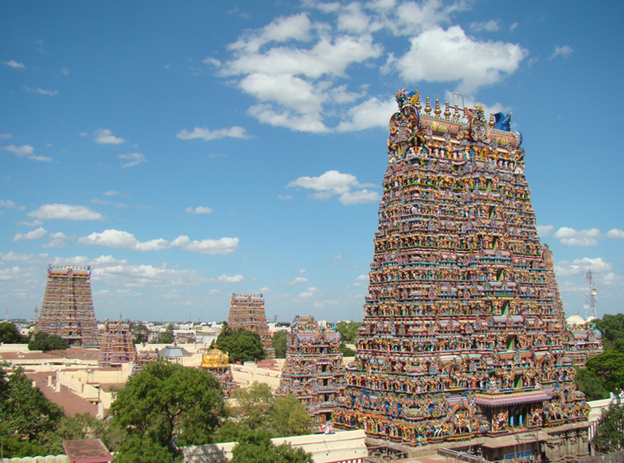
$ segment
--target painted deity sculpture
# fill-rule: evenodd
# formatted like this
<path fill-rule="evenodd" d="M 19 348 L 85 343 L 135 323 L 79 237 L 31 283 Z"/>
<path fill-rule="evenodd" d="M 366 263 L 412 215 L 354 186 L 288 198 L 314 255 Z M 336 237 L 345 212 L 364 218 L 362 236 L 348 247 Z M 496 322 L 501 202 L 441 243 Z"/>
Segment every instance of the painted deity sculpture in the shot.
<path fill-rule="evenodd" d="M 527 180 L 524 175 L 524 153 L 521 135 L 502 126 L 503 130 L 496 129 L 493 115 L 488 123 L 481 107 L 464 110 L 463 118 L 457 104 L 452 114 L 448 102 L 443 114 L 437 101 L 433 114 L 428 98 L 423 112 L 417 93 L 408 96 L 402 89 L 397 94 L 398 111 L 390 118 L 387 146 L 389 161 L 383 184 L 384 191 L 379 210 L 379 226 L 374 238 L 375 252 L 369 275 L 369 289 L 364 308 L 365 317 L 358 335 L 356 360 L 347 368 L 347 384 L 341 408 L 334 413 L 335 424 L 344 428 L 363 428 L 370 435 L 415 445 L 483 434 L 495 435 L 586 419 L 588 408 L 573 382 L 575 373 L 569 353 L 573 340 L 565 325 L 564 314 L 555 278 L 552 252 L 538 240 Z"/>
<path fill-rule="evenodd" d="M 203 352 L 200 368 L 209 371 L 219 382 L 226 397 L 230 397 L 231 391 L 238 387 L 234 380 L 232 371 L 229 362 L 229 355 L 215 348 Z"/>

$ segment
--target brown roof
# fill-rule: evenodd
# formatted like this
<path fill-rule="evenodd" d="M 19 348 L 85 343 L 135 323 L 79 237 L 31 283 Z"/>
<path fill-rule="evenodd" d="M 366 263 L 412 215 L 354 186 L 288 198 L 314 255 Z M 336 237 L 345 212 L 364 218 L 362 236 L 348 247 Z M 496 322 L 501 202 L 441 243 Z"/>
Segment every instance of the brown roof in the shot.
<path fill-rule="evenodd" d="M 55 373 L 43 372 L 39 373 L 25 371 L 27 377 L 36 382 L 37 386 L 46 397 L 57 405 L 62 407 L 66 416 L 73 416 L 79 414 L 89 413 L 90 415 L 95 417 L 97 414 L 97 406 L 74 393 L 69 389 L 61 385 L 61 391 L 57 392 L 54 386 L 48 386 L 47 376 L 55 376 Z"/>
<path fill-rule="evenodd" d="M 70 463 L 107 463 L 113 461 L 113 456 L 106 448 L 100 439 L 84 439 L 82 440 L 69 440 L 62 443 Z"/>

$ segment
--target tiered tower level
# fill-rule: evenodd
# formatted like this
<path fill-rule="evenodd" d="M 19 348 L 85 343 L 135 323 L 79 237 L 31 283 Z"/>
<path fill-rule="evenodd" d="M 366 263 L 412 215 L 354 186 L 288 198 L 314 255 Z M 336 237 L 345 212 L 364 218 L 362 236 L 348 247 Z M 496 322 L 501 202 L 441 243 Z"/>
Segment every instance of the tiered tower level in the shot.
<path fill-rule="evenodd" d="M 287 340 L 287 351 L 277 395 L 283 395 L 292 394 L 298 397 L 302 404 L 306 406 L 313 419 L 313 424 L 317 430 L 321 430 L 327 421 L 331 421 L 331 413 L 339 404 L 339 399 L 342 395 L 346 385 L 345 376 L 345 367 L 343 363 L 343 356 L 340 350 L 340 334 L 333 325 L 326 328 L 315 321 L 313 315 L 294 319 Z"/>
<path fill-rule="evenodd" d="M 51 335 L 56 335 L 68 340 L 71 345 L 94 346 L 99 345 L 99 334 L 94 313 L 90 281 L 90 267 L 80 268 L 51 266 L 49 265 L 46 286 L 43 303 L 37 325 L 36 330 L 45 332 Z"/>
<path fill-rule="evenodd" d="M 335 412 L 335 422 L 342 427 L 365 429 L 369 435 L 392 439 L 413 445 L 466 438 L 480 434 L 498 435 L 585 420 L 588 408 L 573 382 L 575 373 L 568 350 L 572 340 L 567 328 L 553 269 L 553 254 L 539 241 L 525 173 L 521 134 L 509 130 L 510 116 L 495 115 L 486 120 L 482 107 L 451 111 L 447 102 L 443 114 L 437 101 L 433 112 L 427 97 L 423 115 L 418 95 L 397 92 L 398 111 L 390 118 L 388 145 L 389 161 L 383 184 L 384 191 L 379 210 L 379 226 L 374 238 L 375 250 L 363 324 L 358 334 L 356 362 L 348 367 L 344 407 Z"/>
<path fill-rule="evenodd" d="M 235 330 L 240 328 L 257 333 L 260 337 L 265 353 L 269 359 L 275 359 L 275 351 L 272 346 L 272 342 L 265 313 L 264 299 L 262 294 L 253 295 L 233 293 L 231 299 L 231 306 L 228 319 L 228 324 L 231 329 Z"/>
<path fill-rule="evenodd" d="M 136 351 L 130 329 L 129 320 L 106 320 L 104 324 L 104 330 L 102 334 L 98 362 L 101 367 L 118 367 L 125 363 L 133 363 L 136 359 Z"/>

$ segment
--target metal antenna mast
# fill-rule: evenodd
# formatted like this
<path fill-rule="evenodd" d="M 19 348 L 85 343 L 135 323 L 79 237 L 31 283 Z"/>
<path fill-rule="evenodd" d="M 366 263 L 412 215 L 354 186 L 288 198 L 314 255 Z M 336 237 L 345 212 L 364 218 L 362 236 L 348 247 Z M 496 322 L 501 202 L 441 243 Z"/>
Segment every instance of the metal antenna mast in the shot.
<path fill-rule="evenodd" d="M 585 314 L 585 318 L 587 321 L 590 317 L 597 318 L 596 312 L 597 290 L 593 279 L 591 270 L 588 271 L 586 275 L 587 287 L 586 291 Z"/>

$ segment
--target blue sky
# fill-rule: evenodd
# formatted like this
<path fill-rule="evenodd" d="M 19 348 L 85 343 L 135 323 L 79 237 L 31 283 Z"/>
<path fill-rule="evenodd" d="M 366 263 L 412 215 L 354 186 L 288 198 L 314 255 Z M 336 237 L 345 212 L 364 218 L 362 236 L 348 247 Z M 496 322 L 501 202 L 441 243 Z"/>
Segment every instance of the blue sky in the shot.
<path fill-rule="evenodd" d="M 0 309 L 11 318 L 30 317 L 43 298 L 47 265 L 91 265 L 95 311 L 99 319 L 120 317 L 148 320 L 225 320 L 232 292 L 264 293 L 267 316 L 289 321 L 296 315 L 313 314 L 318 320 L 361 319 L 386 164 L 387 121 L 396 108 L 393 98 L 398 88 L 417 89 L 423 97 L 453 101 L 453 93 L 461 94 L 466 105 L 481 104 L 489 111 L 513 112 L 513 129 L 523 132 L 528 178 L 541 237 L 554 251 L 558 283 L 567 314 L 584 313 L 586 271 L 591 267 L 599 293 L 598 315 L 621 312 L 624 293 L 623 153 L 618 137 L 622 129 L 623 8 L 620 2 L 501 2 L 467 1 L 274 2 L 134 1 L 17 1 L 0 2 Z"/>

